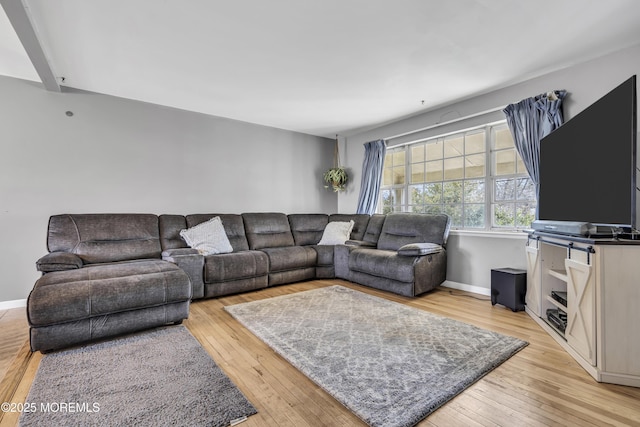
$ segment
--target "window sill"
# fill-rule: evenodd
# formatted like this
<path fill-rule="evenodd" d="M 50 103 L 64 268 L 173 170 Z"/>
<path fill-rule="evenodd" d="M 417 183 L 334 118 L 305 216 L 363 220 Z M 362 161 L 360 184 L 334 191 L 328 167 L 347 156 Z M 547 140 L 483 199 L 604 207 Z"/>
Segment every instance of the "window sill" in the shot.
<path fill-rule="evenodd" d="M 453 235 L 475 237 L 497 238 L 506 239 L 511 239 L 526 240 L 527 234 L 524 230 L 506 231 L 502 231 L 498 230 L 494 231 L 478 230 L 451 230 L 449 234 Z"/>

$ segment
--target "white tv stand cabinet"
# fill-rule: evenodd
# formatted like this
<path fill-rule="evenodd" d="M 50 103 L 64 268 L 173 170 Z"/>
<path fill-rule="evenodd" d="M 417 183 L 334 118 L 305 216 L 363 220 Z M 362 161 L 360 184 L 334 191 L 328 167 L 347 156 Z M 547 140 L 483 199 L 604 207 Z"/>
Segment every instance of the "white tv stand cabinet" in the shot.
<path fill-rule="evenodd" d="M 591 239 L 538 232 L 529 233 L 526 249 L 527 263 L 527 275 L 526 312 L 546 331 L 597 381 L 616 384 L 640 387 L 640 242 L 626 242 L 613 239 Z M 568 315 L 564 332 L 547 319 L 548 309 L 559 309 Z M 551 296 L 552 291 L 566 292 L 566 305 Z"/>

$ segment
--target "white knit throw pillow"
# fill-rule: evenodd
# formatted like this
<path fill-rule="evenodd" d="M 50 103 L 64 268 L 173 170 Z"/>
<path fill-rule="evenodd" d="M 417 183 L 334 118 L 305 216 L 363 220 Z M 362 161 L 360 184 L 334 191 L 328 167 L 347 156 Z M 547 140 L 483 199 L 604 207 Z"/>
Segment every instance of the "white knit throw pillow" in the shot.
<path fill-rule="evenodd" d="M 201 254 L 206 255 L 228 253 L 234 252 L 227 236 L 220 217 L 214 217 L 209 220 L 188 229 L 184 229 L 180 231 L 180 235 L 190 247 L 198 250 Z"/>
<path fill-rule="evenodd" d="M 326 226 L 321 239 L 318 245 L 330 245 L 343 244 L 350 239 L 350 235 L 352 230 L 354 226 L 354 221 L 352 220 L 348 222 L 335 221 L 329 222 Z"/>

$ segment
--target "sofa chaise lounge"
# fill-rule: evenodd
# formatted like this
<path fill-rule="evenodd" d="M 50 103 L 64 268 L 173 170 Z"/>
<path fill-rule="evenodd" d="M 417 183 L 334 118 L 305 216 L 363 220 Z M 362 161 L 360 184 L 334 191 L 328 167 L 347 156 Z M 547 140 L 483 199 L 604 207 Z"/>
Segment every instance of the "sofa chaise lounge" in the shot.
<path fill-rule="evenodd" d="M 49 253 L 36 263 L 43 275 L 36 283 L 28 298 L 27 313 L 30 326 L 32 350 L 48 351 L 90 341 L 171 323 L 178 323 L 187 318 L 190 300 L 214 297 L 318 278 L 338 278 L 408 296 L 415 296 L 439 286 L 446 278 L 446 245 L 450 224 L 449 216 L 405 213 L 382 215 L 252 213 L 234 214 L 212 214 L 185 215 L 115 214 L 56 215 L 50 218 L 47 242 Z M 211 221 L 220 221 L 228 248 L 222 253 L 202 253 L 201 249 L 190 247 L 184 233 Z M 349 232 L 337 241 L 326 240 L 329 229 L 335 225 L 348 226 Z"/>
<path fill-rule="evenodd" d="M 81 214 L 81 215 L 53 215 L 49 221 L 47 239 L 48 254 L 37 261 L 36 268 L 44 274 L 35 284 L 27 300 L 27 317 L 30 328 L 31 349 L 46 351 L 172 323 L 178 323 L 188 317 L 191 294 L 191 284 L 187 274 L 175 264 L 162 260 L 157 216 L 150 214 Z"/>

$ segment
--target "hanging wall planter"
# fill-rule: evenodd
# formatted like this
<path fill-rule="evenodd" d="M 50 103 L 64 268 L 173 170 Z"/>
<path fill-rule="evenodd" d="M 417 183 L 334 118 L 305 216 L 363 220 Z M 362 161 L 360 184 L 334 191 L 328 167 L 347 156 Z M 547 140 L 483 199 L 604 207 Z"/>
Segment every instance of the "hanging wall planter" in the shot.
<path fill-rule="evenodd" d="M 341 167 L 336 168 L 332 168 L 326 171 L 324 175 L 324 179 L 327 184 L 325 187 L 326 188 L 332 187 L 335 192 L 344 191 L 348 180 L 348 176 L 346 171 Z"/>
<path fill-rule="evenodd" d="M 345 169 L 340 166 L 339 152 L 337 134 L 336 136 L 335 146 L 334 153 L 334 166 L 326 171 L 323 176 L 323 178 L 326 184 L 324 188 L 332 188 L 334 192 L 344 191 L 346 189 L 346 185 L 348 181 L 348 175 Z"/>

